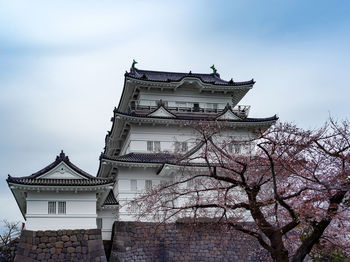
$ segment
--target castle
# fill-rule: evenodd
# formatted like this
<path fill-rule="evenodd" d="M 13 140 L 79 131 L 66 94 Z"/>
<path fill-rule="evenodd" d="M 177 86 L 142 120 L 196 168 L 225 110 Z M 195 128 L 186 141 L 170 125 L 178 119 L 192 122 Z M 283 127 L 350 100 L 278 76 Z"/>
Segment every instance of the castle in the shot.
<path fill-rule="evenodd" d="M 173 158 L 178 154 L 187 155 L 196 154 L 198 148 L 192 129 L 184 123 L 206 122 L 210 123 L 221 122 L 229 131 L 228 135 L 238 141 L 255 135 L 258 130 L 265 130 L 277 121 L 277 117 L 261 118 L 249 118 L 250 106 L 237 104 L 255 84 L 254 80 L 237 82 L 232 79 L 228 81 L 221 79 L 214 66 L 211 67 L 213 72 L 208 74 L 167 72 L 143 70 L 137 69 L 134 62 L 129 72 L 125 73 L 124 87 L 119 104 L 113 111 L 112 126 L 105 139 L 105 148 L 101 155 L 97 177 L 88 174 L 73 164 L 63 151 L 59 154 L 54 162 L 32 175 L 24 177 L 8 177 L 7 182 L 26 221 L 26 229 L 31 230 L 87 229 L 101 228 L 103 239 L 110 240 L 114 221 L 127 221 L 134 220 L 136 211 L 130 204 L 140 193 L 153 187 L 174 180 L 177 168 Z M 232 143 L 228 150 L 234 154 L 240 154 L 249 149 L 238 143 Z"/>

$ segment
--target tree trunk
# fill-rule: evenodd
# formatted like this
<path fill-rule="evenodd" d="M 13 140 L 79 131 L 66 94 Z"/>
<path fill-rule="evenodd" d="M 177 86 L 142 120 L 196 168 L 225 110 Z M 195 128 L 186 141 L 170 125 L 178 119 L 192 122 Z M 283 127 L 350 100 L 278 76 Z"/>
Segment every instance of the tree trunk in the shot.
<path fill-rule="evenodd" d="M 270 239 L 271 245 L 271 251 L 270 253 L 273 260 L 273 261 L 280 262 L 289 262 L 289 259 L 288 250 L 286 249 L 282 240 L 282 233 L 279 231 L 275 231 L 272 235 Z"/>

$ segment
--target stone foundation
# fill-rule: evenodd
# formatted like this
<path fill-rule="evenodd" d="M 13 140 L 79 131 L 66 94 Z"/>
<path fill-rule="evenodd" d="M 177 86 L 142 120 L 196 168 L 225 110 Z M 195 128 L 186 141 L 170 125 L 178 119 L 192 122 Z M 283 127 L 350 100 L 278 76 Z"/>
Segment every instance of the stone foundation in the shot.
<path fill-rule="evenodd" d="M 255 239 L 237 231 L 228 232 L 216 224 L 204 223 L 194 226 L 184 223 L 177 223 L 158 226 L 153 223 L 121 222 L 115 222 L 114 226 L 112 251 L 110 257 L 110 262 L 129 262 L 133 261 L 152 262 L 189 261 L 189 262 L 206 261 L 212 262 L 217 261 L 223 262 L 226 261 L 250 262 L 257 261 L 271 261 L 269 254 L 261 247 Z"/>
<path fill-rule="evenodd" d="M 21 234 L 14 261 L 17 262 L 53 261 L 89 261 L 98 262 L 96 261 L 107 262 L 101 236 L 101 230 L 97 229 L 91 229 L 89 230 L 69 230 L 47 231 L 33 231 L 23 230 Z"/>

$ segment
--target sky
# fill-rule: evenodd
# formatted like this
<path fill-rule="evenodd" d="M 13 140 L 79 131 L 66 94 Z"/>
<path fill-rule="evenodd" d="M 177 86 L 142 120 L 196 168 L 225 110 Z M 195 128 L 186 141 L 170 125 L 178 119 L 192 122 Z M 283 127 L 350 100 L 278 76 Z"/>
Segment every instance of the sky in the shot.
<path fill-rule="evenodd" d="M 344 0 L 290 1 L 286 0 L 198 1 L 192 0 L 164 1 L 92 1 L 88 0 L 64 1 L 35 1 L 0 0 L 0 220 L 24 221 L 5 180 L 8 174 L 15 176 L 27 176 L 52 163 L 62 148 L 74 164 L 91 174 L 96 175 L 98 167 L 98 158 L 104 147 L 104 138 L 111 125 L 110 119 L 114 107 L 118 104 L 123 86 L 124 74 L 130 67 L 133 59 L 137 60 L 139 69 L 170 71 L 211 73 L 210 65 L 214 64 L 223 79 L 239 81 L 254 79 L 256 84 L 240 103 L 251 105 L 250 117 L 267 117 L 277 114 L 281 121 L 292 122 L 304 128 L 315 128 L 322 125 L 330 115 L 339 119 L 349 118 L 350 109 L 348 103 L 350 95 L 348 80 L 350 68 L 350 2 Z"/>

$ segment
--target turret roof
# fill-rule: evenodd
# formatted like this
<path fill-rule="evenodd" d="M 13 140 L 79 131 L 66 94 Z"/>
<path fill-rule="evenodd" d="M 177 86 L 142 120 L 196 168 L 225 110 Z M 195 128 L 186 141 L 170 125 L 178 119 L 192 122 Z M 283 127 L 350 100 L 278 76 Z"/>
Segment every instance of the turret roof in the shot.
<path fill-rule="evenodd" d="M 166 82 L 177 82 L 181 80 L 186 77 L 192 77 L 200 79 L 204 83 L 212 84 L 217 85 L 239 86 L 244 85 L 252 85 L 256 82 L 252 79 L 248 81 L 236 82 L 232 80 L 228 81 L 221 79 L 219 74 L 217 73 L 206 74 L 200 73 L 192 73 L 191 71 L 187 73 L 177 72 L 156 71 L 146 70 L 142 70 L 135 68 L 130 68 L 130 72 L 126 72 L 125 75 L 126 76 L 133 78 L 147 81 Z"/>
<path fill-rule="evenodd" d="M 87 173 L 76 166 L 72 163 L 71 163 L 69 159 L 62 150 L 60 154 L 56 157 L 55 161 L 50 164 L 37 172 L 29 176 L 19 177 L 13 177 L 8 174 L 7 182 L 10 183 L 26 185 L 32 185 L 55 186 L 92 186 L 109 184 L 115 182 L 111 179 L 95 177 Z M 47 173 L 52 170 L 63 162 L 70 168 L 81 176 L 81 178 L 46 178 L 40 177 Z"/>
<path fill-rule="evenodd" d="M 278 119 L 277 115 L 271 116 L 273 117 L 263 118 L 244 118 L 242 119 L 238 117 L 240 119 L 218 119 L 218 117 L 222 115 L 222 112 L 217 115 L 209 114 L 198 114 L 196 115 L 192 114 L 188 114 L 174 113 L 172 112 L 175 117 L 175 118 L 171 117 L 157 116 L 152 116 L 148 114 L 137 114 L 133 112 L 128 113 L 122 112 L 121 112 L 117 109 L 114 110 L 115 115 L 119 116 L 132 117 L 140 118 L 159 119 L 180 120 L 190 120 L 188 121 L 197 120 L 215 121 L 232 122 L 258 122 L 275 121 Z"/>

